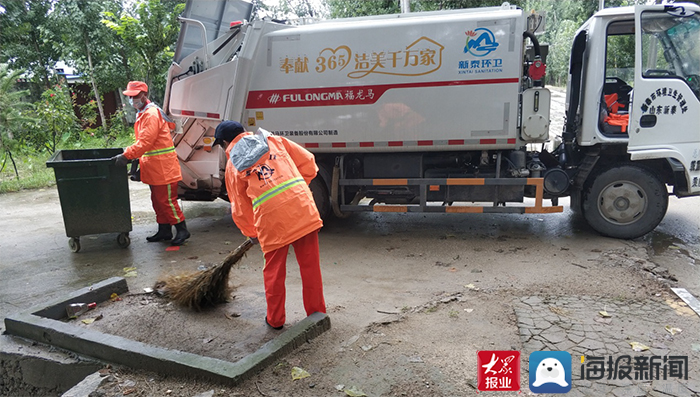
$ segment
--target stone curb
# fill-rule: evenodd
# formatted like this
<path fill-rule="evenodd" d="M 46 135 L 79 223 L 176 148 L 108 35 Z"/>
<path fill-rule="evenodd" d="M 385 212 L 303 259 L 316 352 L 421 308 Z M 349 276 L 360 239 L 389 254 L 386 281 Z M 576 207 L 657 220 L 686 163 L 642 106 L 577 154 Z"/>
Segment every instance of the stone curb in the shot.
<path fill-rule="evenodd" d="M 255 352 L 243 358 L 235 363 L 171 349 L 166 349 L 72 325 L 58 320 L 65 317 L 65 305 L 76 302 L 98 302 L 107 300 L 112 293 L 121 294 L 128 291 L 125 278 L 115 277 L 71 294 L 66 298 L 57 300 L 48 305 L 35 307 L 26 312 L 7 317 L 5 321 L 6 333 L 45 343 L 103 361 L 126 366 L 130 368 L 147 370 L 170 376 L 196 377 L 233 385 L 247 379 L 268 365 L 294 350 L 301 345 L 331 328 L 330 318 L 325 313 L 315 313 L 307 317 L 261 347 Z"/>

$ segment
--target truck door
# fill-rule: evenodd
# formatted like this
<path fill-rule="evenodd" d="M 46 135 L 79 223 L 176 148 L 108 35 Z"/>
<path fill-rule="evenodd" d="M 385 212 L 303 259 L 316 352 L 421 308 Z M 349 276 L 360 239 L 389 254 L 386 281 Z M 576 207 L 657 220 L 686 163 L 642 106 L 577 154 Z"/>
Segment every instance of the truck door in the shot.
<path fill-rule="evenodd" d="M 690 191 L 700 191 L 698 180 L 700 157 L 700 7 L 691 4 L 671 5 L 637 6 L 635 10 L 635 75 L 630 117 L 629 143 L 628 150 L 633 160 L 671 158 L 681 162 L 690 175 L 688 182 Z"/>

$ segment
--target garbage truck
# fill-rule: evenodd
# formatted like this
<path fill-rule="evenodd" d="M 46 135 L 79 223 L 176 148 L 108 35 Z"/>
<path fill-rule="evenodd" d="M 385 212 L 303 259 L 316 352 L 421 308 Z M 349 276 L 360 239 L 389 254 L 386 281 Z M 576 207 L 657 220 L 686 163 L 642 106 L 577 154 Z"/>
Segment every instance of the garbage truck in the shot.
<path fill-rule="evenodd" d="M 227 119 L 240 121 L 249 131 L 284 136 L 313 152 L 320 172 L 310 185 L 322 216 L 343 216 L 356 211 L 396 212 L 545 214 L 564 211 L 558 199 L 570 196 L 570 209 L 582 215 L 590 226 L 602 235 L 625 239 L 637 238 L 653 230 L 665 216 L 671 194 L 679 197 L 700 196 L 700 7 L 693 4 L 640 5 L 599 10 L 577 30 L 571 46 L 563 130 L 550 132 L 551 91 L 545 86 L 547 45 L 538 43 L 543 17 L 504 2 L 503 6 L 287 23 L 266 19 L 250 20 L 252 3 L 240 0 L 221 1 L 189 1 L 180 20 L 182 25 L 174 60 L 168 72 L 164 110 L 179 122 L 173 137 L 184 175 L 178 193 L 185 200 L 227 199 L 224 178 L 226 161 L 225 148 L 213 146 L 215 126 Z"/>

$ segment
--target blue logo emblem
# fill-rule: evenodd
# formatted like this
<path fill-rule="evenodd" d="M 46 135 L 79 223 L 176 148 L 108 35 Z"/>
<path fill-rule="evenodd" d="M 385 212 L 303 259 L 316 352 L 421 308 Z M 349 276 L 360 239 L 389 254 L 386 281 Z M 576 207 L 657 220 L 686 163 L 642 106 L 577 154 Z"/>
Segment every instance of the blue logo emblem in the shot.
<path fill-rule="evenodd" d="M 565 351 L 534 351 L 529 357 L 529 388 L 534 393 L 568 393 L 571 389 L 572 367 L 572 359 L 570 354 Z"/>
<path fill-rule="evenodd" d="M 485 28 L 477 28 L 476 30 L 464 32 L 467 36 L 466 44 L 464 48 L 464 53 L 469 53 L 477 57 L 483 57 L 494 51 L 499 45 L 496 41 L 495 37 L 489 29 Z"/>

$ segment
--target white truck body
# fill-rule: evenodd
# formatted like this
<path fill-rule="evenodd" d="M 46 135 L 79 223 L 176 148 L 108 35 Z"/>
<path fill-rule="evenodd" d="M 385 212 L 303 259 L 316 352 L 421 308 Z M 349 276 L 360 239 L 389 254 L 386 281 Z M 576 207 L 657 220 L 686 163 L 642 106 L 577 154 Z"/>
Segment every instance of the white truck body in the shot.
<path fill-rule="evenodd" d="M 315 154 L 321 173 L 312 185 L 320 212 L 341 215 L 354 211 L 461 212 L 559 212 L 558 197 L 571 196 L 574 210 L 581 211 L 593 228 L 604 234 L 624 238 L 638 237 L 653 229 L 664 216 L 668 202 L 666 186 L 673 186 L 676 196 L 700 195 L 700 90 L 693 84 L 700 68 L 700 49 L 661 62 L 653 52 L 667 55 L 679 32 L 700 42 L 699 7 L 691 4 L 643 6 L 602 10 L 582 26 L 573 45 L 567 101 L 569 119 L 553 153 L 527 149 L 549 140 L 549 95 L 530 65 L 539 62 L 540 47 L 532 33 L 526 31 L 528 15 L 515 6 L 507 6 L 332 20 L 298 26 L 259 20 L 225 27 L 224 16 L 247 19 L 251 8 L 247 1 L 188 2 L 185 23 L 179 47 L 192 47 L 189 54 L 177 56 L 170 70 L 164 109 L 183 122 L 174 139 L 183 170 L 180 196 L 187 199 L 214 199 L 225 194 L 223 148 L 211 146 L 215 127 L 223 119 L 239 120 L 252 131 L 259 127 L 297 142 Z M 634 41 L 636 57 L 625 80 L 616 76 L 606 60 L 608 43 L 620 37 Z M 626 105 L 628 91 L 618 91 L 628 122 L 619 132 L 603 125 L 608 91 L 634 85 L 632 102 Z M 195 51 L 196 26 L 206 38 Z M 535 206 L 520 206 L 526 196 L 535 198 Z M 543 199 L 552 199 L 552 206 L 544 206 Z"/>

